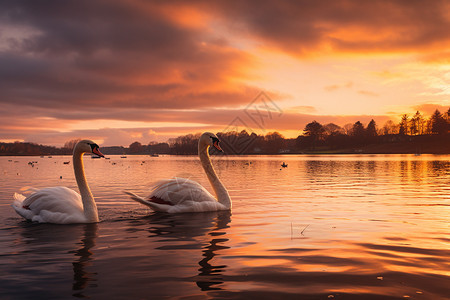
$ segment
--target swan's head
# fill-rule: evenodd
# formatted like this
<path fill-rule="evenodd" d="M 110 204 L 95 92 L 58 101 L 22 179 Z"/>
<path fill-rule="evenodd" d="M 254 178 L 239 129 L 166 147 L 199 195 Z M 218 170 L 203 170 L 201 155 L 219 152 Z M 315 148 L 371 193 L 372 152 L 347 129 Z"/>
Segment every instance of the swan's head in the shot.
<path fill-rule="evenodd" d="M 101 157 L 105 157 L 104 156 L 99 150 L 99 146 L 94 142 L 90 140 L 81 140 L 75 145 L 74 149 L 74 153 L 78 152 L 79 153 L 90 153 L 95 154 Z"/>
<path fill-rule="evenodd" d="M 214 133 L 206 132 L 202 134 L 199 140 L 199 145 L 206 147 L 209 146 L 216 148 L 218 151 L 223 152 L 223 151 L 219 144 L 220 142 L 220 141 L 217 136 Z"/>

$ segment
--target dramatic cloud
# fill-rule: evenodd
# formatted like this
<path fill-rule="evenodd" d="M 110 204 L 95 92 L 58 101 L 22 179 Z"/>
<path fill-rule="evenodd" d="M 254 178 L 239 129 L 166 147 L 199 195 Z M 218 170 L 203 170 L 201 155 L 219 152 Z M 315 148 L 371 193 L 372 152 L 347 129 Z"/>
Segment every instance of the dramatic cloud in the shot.
<path fill-rule="evenodd" d="M 217 13 L 225 17 L 233 15 L 236 30 L 245 30 L 251 37 L 256 36 L 266 43 L 295 55 L 315 55 L 319 52 L 339 51 L 362 54 L 369 52 L 404 51 L 418 52 L 419 49 L 439 50 L 450 45 L 450 39 L 447 28 L 450 28 L 450 18 L 448 12 L 450 8 L 450 2 L 443 0 L 422 1 L 418 0 L 405 2 L 401 0 L 347 1 L 314 1 L 302 0 L 282 1 L 275 4 L 271 1 L 216 1 L 208 2 Z"/>
<path fill-rule="evenodd" d="M 238 117 L 251 127 L 259 127 L 245 119 L 244 109 L 262 91 L 266 91 L 274 102 L 284 110 L 283 117 L 272 120 L 265 130 L 298 132 L 311 120 L 341 124 L 359 120 L 365 122 L 373 115 L 381 122 L 387 109 L 374 110 L 375 106 L 395 104 L 399 107 L 413 107 L 429 101 L 445 107 L 448 103 L 448 78 L 450 39 L 447 30 L 450 26 L 449 1 L 405 1 L 397 0 L 351 1 L 347 0 L 325 1 L 183 1 L 103 0 L 95 1 L 79 0 L 59 1 L 7 0 L 0 3 L 0 140 L 25 140 L 41 143 L 62 144 L 68 139 L 82 136 L 96 138 L 109 145 L 137 140 L 160 140 L 194 131 L 224 129 Z"/>
<path fill-rule="evenodd" d="M 226 41 L 199 29 L 183 27 L 144 2 L 99 1 L 94 3 L 87 1 L 49 1 L 39 3 L 32 1 L 3 2 L 0 6 L 1 22 L 9 27 L 29 29 L 32 33 L 10 37 L 4 40 L 0 54 L 0 86 L 3 96 L 0 101 L 40 107 L 59 108 L 95 107 L 110 106 L 121 108 L 133 106 L 143 108 L 182 108 L 215 107 L 221 104 L 236 105 L 247 102 L 258 90 L 234 80 L 245 75 L 242 65 L 252 65 L 251 55 L 227 45 Z"/>

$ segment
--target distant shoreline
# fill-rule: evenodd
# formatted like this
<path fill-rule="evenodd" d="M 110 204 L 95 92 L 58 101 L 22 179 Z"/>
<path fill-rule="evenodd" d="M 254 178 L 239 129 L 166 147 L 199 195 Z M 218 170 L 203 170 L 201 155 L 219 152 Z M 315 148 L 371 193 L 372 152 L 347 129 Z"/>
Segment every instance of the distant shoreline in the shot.
<path fill-rule="evenodd" d="M 239 144 L 235 145 L 225 143 L 223 147 L 225 155 L 281 155 L 326 155 L 339 154 L 343 155 L 360 154 L 450 154 L 450 135 L 437 135 L 435 136 L 405 136 L 403 137 L 393 136 L 390 141 L 386 141 L 362 145 L 342 145 L 338 148 L 319 144 L 314 147 L 305 148 L 297 147 L 294 140 L 286 140 L 286 146 L 278 148 L 276 153 L 262 147 L 253 147 L 239 152 Z M 58 155 L 69 156 L 73 155 L 71 150 L 67 148 L 61 148 L 25 143 L 6 144 L 0 144 L 0 156 L 32 156 L 37 157 L 41 156 L 45 157 Z M 100 148 L 103 154 L 108 155 L 146 155 L 150 156 L 155 155 L 197 155 L 197 147 L 194 146 L 180 149 L 171 148 L 167 149 L 150 149 L 143 147 L 139 150 L 118 146 Z M 9 150 L 5 146 L 11 146 Z"/>
<path fill-rule="evenodd" d="M 231 156 L 235 157 L 254 156 L 277 156 L 312 155 L 377 155 L 438 155 L 450 155 L 450 152 L 423 152 L 419 153 L 409 152 L 363 152 L 341 151 L 309 151 L 311 152 L 291 153 L 284 153 L 270 154 L 266 153 L 256 154 L 255 153 L 249 154 L 230 154 L 218 155 L 221 156 Z M 0 154 L 0 157 L 40 157 L 43 155 L 21 154 Z M 199 155 L 196 154 L 160 154 L 160 157 L 169 156 L 191 156 L 195 157 Z M 57 154 L 49 156 L 61 157 L 62 156 L 69 157 L 73 156 L 70 154 Z M 126 156 L 146 156 L 153 157 L 148 154 L 128 154 Z M 104 154 L 107 156 L 123 156 L 116 154 Z M 46 155 L 42 158 L 52 158 Z M 88 155 L 85 156 L 88 157 Z"/>

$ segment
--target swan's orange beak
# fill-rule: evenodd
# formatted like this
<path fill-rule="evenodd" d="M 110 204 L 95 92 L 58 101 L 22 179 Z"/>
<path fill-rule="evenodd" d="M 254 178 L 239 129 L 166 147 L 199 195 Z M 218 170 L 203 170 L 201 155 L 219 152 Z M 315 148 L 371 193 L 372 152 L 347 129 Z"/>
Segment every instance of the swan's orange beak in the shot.
<path fill-rule="evenodd" d="M 101 157 L 104 157 L 104 155 L 100 152 L 98 148 L 94 148 L 92 151 L 93 153 Z"/>
<path fill-rule="evenodd" d="M 223 152 L 222 148 L 220 146 L 218 141 L 214 141 L 213 146 L 214 144 L 214 146 L 218 151 Z"/>

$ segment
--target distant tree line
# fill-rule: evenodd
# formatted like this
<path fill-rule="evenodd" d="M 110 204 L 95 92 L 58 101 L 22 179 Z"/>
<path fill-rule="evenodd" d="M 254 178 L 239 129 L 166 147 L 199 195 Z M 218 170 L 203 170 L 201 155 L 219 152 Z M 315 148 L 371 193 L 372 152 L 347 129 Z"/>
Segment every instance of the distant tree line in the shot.
<path fill-rule="evenodd" d="M 221 146 L 226 154 L 275 154 L 329 152 L 354 153 L 364 152 L 383 153 L 414 153 L 418 152 L 441 153 L 450 153 L 450 109 L 443 115 L 438 109 L 427 119 L 418 111 L 411 117 L 406 114 L 402 115 L 401 120 L 397 125 L 390 119 L 380 128 L 373 119 L 366 126 L 359 121 L 341 126 L 331 123 L 323 125 L 316 121 L 309 122 L 303 130 L 303 134 L 293 139 L 286 138 L 278 132 L 271 132 L 264 135 L 258 135 L 254 133 L 249 133 L 245 130 L 238 132 L 222 132 L 217 134 L 221 141 Z M 185 154 L 197 154 L 197 142 L 200 134 L 187 134 L 170 140 L 166 143 L 143 146 L 136 142 L 130 145 L 129 150 L 136 149 L 129 153 L 136 152 L 140 149 L 150 153 Z M 156 145 L 165 151 L 161 152 L 155 149 Z"/>
<path fill-rule="evenodd" d="M 51 146 L 40 145 L 33 143 L 24 143 L 20 142 L 8 143 L 4 143 L 0 142 L 0 155 L 60 155 L 71 154 L 73 150 L 64 148 L 59 148 Z"/>
<path fill-rule="evenodd" d="M 370 145 L 383 144 L 388 147 L 391 144 L 414 145 L 418 147 L 427 147 L 427 143 L 431 143 L 434 147 L 436 145 L 440 148 L 449 144 L 450 140 L 450 109 L 443 115 L 438 109 L 427 119 L 418 111 L 411 117 L 406 114 L 402 115 L 401 120 L 398 124 L 389 119 L 380 129 L 373 119 L 365 126 L 359 121 L 352 124 L 347 124 L 342 127 L 332 123 L 323 125 L 315 121 L 307 124 L 304 129 L 302 135 L 298 137 L 296 145 L 298 149 L 315 150 L 332 150 L 350 148 L 366 147 Z M 420 149 L 412 149 L 410 150 L 420 151 Z M 446 149 L 447 153 L 450 153 L 450 149 Z"/>
<path fill-rule="evenodd" d="M 400 122 L 396 124 L 390 119 L 380 128 L 373 119 L 366 126 L 359 121 L 347 124 L 342 127 L 333 123 L 329 123 L 324 125 L 314 120 L 306 125 L 302 134 L 295 138 L 286 138 L 278 132 L 271 132 L 264 135 L 259 135 L 242 130 L 241 132 L 221 132 L 217 134 L 221 142 L 221 146 L 226 154 L 276 154 L 299 153 L 412 153 L 420 152 L 427 153 L 450 153 L 450 107 L 443 115 L 438 109 L 427 119 L 418 110 L 412 117 L 406 114 L 402 115 Z M 158 154 L 187 155 L 197 154 L 197 143 L 201 133 L 185 135 L 170 139 L 165 143 L 150 142 L 146 145 L 136 141 L 127 147 L 117 146 L 100 148 L 104 154 L 117 154 L 121 155 L 132 154 L 143 154 L 147 155 Z M 80 139 L 67 141 L 63 147 L 59 148 L 28 143 L 0 143 L 0 155 L 52 155 L 71 154 L 74 146 Z"/>

